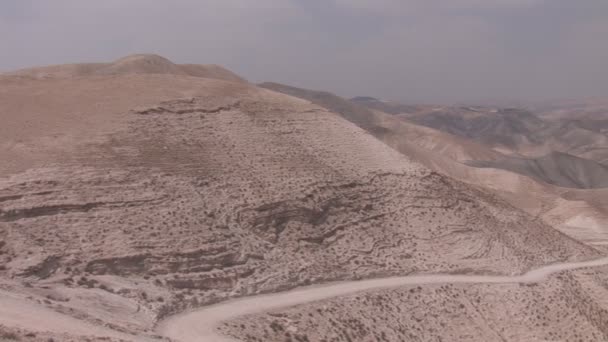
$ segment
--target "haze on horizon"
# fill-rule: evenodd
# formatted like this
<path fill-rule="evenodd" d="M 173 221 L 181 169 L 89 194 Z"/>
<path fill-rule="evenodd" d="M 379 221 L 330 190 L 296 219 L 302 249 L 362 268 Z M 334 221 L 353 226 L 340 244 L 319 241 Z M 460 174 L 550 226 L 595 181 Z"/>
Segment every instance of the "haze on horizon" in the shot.
<path fill-rule="evenodd" d="M 608 45 L 604 42 L 608 34 L 608 2 L 601 0 L 258 0 L 179 0 L 175 1 L 123 0 L 86 1 L 76 0 L 7 0 L 0 2 L 0 71 L 6 71 L 40 65 L 113 60 L 126 55 L 143 52 L 159 54 L 178 63 L 213 63 L 222 65 L 254 82 L 271 81 L 309 88 L 329 90 L 344 96 L 367 95 L 405 102 L 454 103 L 529 101 L 608 95 Z"/>

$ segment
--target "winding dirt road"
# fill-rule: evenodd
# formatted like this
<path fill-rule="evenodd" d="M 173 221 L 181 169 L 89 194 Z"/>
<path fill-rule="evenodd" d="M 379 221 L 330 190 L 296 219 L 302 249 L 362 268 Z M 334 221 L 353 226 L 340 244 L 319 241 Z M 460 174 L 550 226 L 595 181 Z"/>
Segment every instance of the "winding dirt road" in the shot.
<path fill-rule="evenodd" d="M 194 311 L 173 316 L 162 322 L 157 329 L 159 333 L 180 342 L 236 342 L 236 340 L 222 335 L 216 329 L 221 323 L 241 316 L 265 312 L 271 310 L 307 303 L 362 291 L 391 288 L 408 285 L 459 283 L 534 283 L 542 281 L 552 274 L 569 270 L 608 265 L 608 257 L 591 261 L 554 264 L 540 268 L 519 276 L 488 276 L 466 275 L 418 275 L 336 283 L 323 285 L 299 288 L 291 291 L 242 298 L 205 307 Z"/>

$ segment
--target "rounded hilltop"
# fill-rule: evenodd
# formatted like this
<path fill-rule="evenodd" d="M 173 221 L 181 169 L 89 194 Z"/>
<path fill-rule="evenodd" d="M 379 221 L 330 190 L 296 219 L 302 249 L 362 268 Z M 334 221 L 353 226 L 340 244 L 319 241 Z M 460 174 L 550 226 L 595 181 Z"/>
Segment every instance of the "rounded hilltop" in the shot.
<path fill-rule="evenodd" d="M 185 74 L 185 72 L 180 69 L 180 67 L 168 59 L 156 54 L 134 54 L 119 59 L 98 70 L 97 73 L 102 74 L 114 74 L 137 73 L 169 74 Z"/>
<path fill-rule="evenodd" d="M 29 77 L 38 79 L 83 77 L 101 75 L 155 74 L 175 75 L 217 79 L 234 82 L 246 82 L 246 80 L 234 73 L 218 65 L 212 64 L 177 64 L 166 58 L 156 54 L 133 54 L 108 63 L 81 63 L 45 66 L 25 69 L 5 74 L 11 76 L 16 76 Z"/>

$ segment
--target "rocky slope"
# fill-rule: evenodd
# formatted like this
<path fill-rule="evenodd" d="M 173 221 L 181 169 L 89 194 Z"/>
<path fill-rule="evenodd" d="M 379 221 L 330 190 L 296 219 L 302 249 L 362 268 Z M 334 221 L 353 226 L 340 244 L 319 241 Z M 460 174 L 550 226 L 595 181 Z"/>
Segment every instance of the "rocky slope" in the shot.
<path fill-rule="evenodd" d="M 356 102 L 369 108 L 382 110 L 414 123 L 439 130 L 481 143 L 498 151 L 516 156 L 539 157 L 555 152 L 559 152 L 605 164 L 608 159 L 608 111 L 605 106 L 577 107 L 559 106 L 555 108 L 536 108 L 534 113 L 529 110 L 513 108 L 467 107 L 431 106 L 427 105 L 417 106 L 408 106 L 382 101 L 358 101 Z"/>
<path fill-rule="evenodd" d="M 243 341 L 305 341 L 309 342 L 378 341 L 394 342 L 403 341 L 485 341 L 508 342 L 531 341 L 603 341 L 608 339 L 608 297 L 606 269 L 576 271 L 559 274 L 540 284 L 486 284 L 405 286 L 397 289 L 372 291 L 270 312 L 266 314 L 246 317 L 224 324 L 222 331 Z"/>
<path fill-rule="evenodd" d="M 587 259 L 598 255 L 597 251 L 571 239 L 494 196 L 427 169 L 341 117 L 315 104 L 244 83 L 190 76 L 165 65 L 147 72 L 148 58 L 126 58 L 128 67 L 109 72 L 38 79 L 15 75 L 0 77 L 0 111 L 8 125 L 2 125 L 0 138 L 1 158 L 11 161 L 0 168 L 0 301 L 16 300 L 126 334 L 154 337 L 151 330 L 157 319 L 169 313 L 234 297 L 279 290 L 309 283 L 417 272 L 518 273 L 535 266 L 561 260 Z M 37 330 L 36 324 L 25 320 L 13 328 Z M 57 68 L 59 74 L 70 74 L 73 67 Z"/>
<path fill-rule="evenodd" d="M 460 162 L 475 160 L 481 160 L 488 161 L 505 157 L 498 152 L 466 139 L 434 129 L 414 124 L 379 110 L 377 108 L 391 109 L 395 111 L 404 109 L 401 105 L 393 105 L 370 98 L 355 98 L 355 101 L 350 101 L 328 92 L 303 89 L 276 83 L 266 82 L 258 86 L 300 98 L 305 99 L 336 113 L 372 134 L 378 139 L 408 156 L 418 159 L 424 158 L 423 154 L 439 155 Z M 412 149 L 417 147 L 424 149 L 425 153 L 418 153 Z M 383 106 L 374 106 L 370 103 L 383 104 Z"/>
<path fill-rule="evenodd" d="M 515 172 L 532 177 L 544 182 L 562 187 L 585 189 L 602 188 L 608 187 L 608 167 L 593 161 L 558 152 L 553 152 L 549 154 L 538 158 L 528 158 L 506 157 L 496 160 L 480 160 L 468 162 L 469 165 L 477 167 L 493 168 L 497 168 Z"/>
<path fill-rule="evenodd" d="M 539 131 L 544 130 L 547 124 L 528 111 L 516 109 L 495 109 L 479 107 L 446 107 L 429 113 L 423 112 L 410 114 L 406 117 L 415 123 L 481 142 L 490 146 L 513 149 L 520 145 L 540 143 Z"/>
<path fill-rule="evenodd" d="M 597 246 L 608 244 L 608 215 L 605 204 L 598 204 L 604 194 L 601 190 L 575 190 L 555 186 L 550 184 L 566 185 L 575 188 L 593 188 L 603 186 L 604 170 L 602 165 L 590 160 L 554 152 L 546 158 L 537 159 L 508 156 L 476 141 L 412 123 L 408 118 L 412 115 L 421 116 L 446 111 L 446 107 L 434 106 L 407 106 L 366 97 L 355 98 L 350 101 L 330 93 L 296 88 L 274 83 L 265 83 L 261 86 L 305 99 L 335 111 L 347 119 L 351 120 L 388 145 L 433 170 L 492 192 L 513 205 L 550 224 L 571 236 Z M 465 116 L 479 117 L 491 109 L 482 107 L 461 107 L 460 111 L 473 113 Z M 364 112 L 366 121 L 351 119 L 361 117 Z M 452 108 L 451 114 L 457 115 L 456 108 Z M 575 199 L 567 193 L 577 193 Z M 387 110 L 390 114 L 379 110 Z"/>
<path fill-rule="evenodd" d="M 386 129 L 375 123 L 374 112 L 366 107 L 346 100 L 330 92 L 305 89 L 299 88 L 277 83 L 270 82 L 266 82 L 258 85 L 260 87 L 299 98 L 304 99 L 340 115 L 347 120 L 368 131 L 376 133 L 381 133 Z"/>

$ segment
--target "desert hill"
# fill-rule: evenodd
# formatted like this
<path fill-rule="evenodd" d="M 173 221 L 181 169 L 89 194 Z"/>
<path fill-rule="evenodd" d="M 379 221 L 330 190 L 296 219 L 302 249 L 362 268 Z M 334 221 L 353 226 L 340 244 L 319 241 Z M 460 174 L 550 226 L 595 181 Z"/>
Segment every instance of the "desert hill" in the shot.
<path fill-rule="evenodd" d="M 608 336 L 606 329 L 608 302 L 604 300 L 606 296 L 604 269 L 597 271 L 578 271 L 561 274 L 541 284 L 521 285 L 469 285 L 423 286 L 359 294 L 282 310 L 275 310 L 266 314 L 246 317 L 225 324 L 221 331 L 245 341 L 269 340 L 293 337 L 297 340 L 321 341 L 330 335 L 333 341 L 355 341 L 373 339 L 388 341 L 419 340 L 506 341 L 541 340 L 601 340 Z M 550 179 L 564 183 L 585 180 L 596 187 L 602 184 L 602 165 L 587 160 L 571 161 L 575 157 L 556 152 L 525 167 L 531 168 L 510 173 L 505 165 L 493 165 L 494 168 L 479 168 L 460 163 L 451 153 L 425 145 L 424 140 L 444 140 L 468 150 L 477 144 L 469 140 L 470 146 L 448 134 L 441 134 L 430 128 L 423 128 L 375 109 L 369 112 L 368 127 L 375 127 L 369 132 L 390 146 L 440 172 L 495 192 L 514 205 L 522 208 L 589 244 L 604 245 L 608 239 L 604 225 L 608 216 L 605 189 L 590 190 L 568 189 L 534 181 L 531 177 Z M 317 92 L 273 84 L 272 89 L 303 98 L 332 109 L 346 118 L 351 115 L 352 107 L 342 104 L 346 100 L 325 92 Z M 560 170 L 561 158 L 566 159 L 566 165 L 594 163 L 591 168 Z M 515 165 L 524 158 L 509 157 L 496 153 L 493 163 L 498 164 L 505 160 L 512 160 Z M 586 174 L 587 170 L 599 167 L 599 173 L 592 175 Z M 588 184 L 572 183 L 575 188 L 586 188 Z M 376 101 L 372 97 L 355 102 Z M 446 310 L 457 315 L 446 315 Z"/>
<path fill-rule="evenodd" d="M 0 187 L 0 297 L 128 333 L 149 334 L 156 321 L 168 313 L 240 296 L 274 291 L 310 283 L 420 272 L 481 273 L 519 273 L 541 264 L 595 257 L 598 251 L 572 239 L 487 192 L 432 171 L 379 140 L 334 112 L 306 101 L 241 82 L 186 75 L 166 62 L 152 68 L 154 72 L 126 57 L 120 67 L 91 67 L 97 71 L 64 77 L 38 77 L 8 76 L 0 78 L 0 112 L 4 123 L 0 140 L 2 158 L 12 162 L 2 166 Z M 20 328 L 37 330 L 34 323 L 22 322 Z"/>
<path fill-rule="evenodd" d="M 513 149 L 517 146 L 524 144 L 534 144 L 539 142 L 538 132 L 545 129 L 546 124 L 531 113 L 524 110 L 512 109 L 495 109 L 479 107 L 447 107 L 429 112 L 424 111 L 408 114 L 407 118 L 415 123 L 447 132 L 459 136 L 475 140 L 493 147 L 500 147 Z"/>
<path fill-rule="evenodd" d="M 583 189 L 602 188 L 608 187 L 608 167 L 590 160 L 573 156 L 565 153 L 557 152 L 553 152 L 549 154 L 538 158 L 528 158 L 506 157 L 502 160 L 484 161 L 472 161 L 468 163 L 470 166 L 481 167 L 500 168 L 533 177 L 544 182 L 562 187 L 577 188 Z"/>
<path fill-rule="evenodd" d="M 564 100 L 559 100 L 542 103 L 532 106 L 533 110 L 538 113 L 538 116 L 546 120 L 599 120 L 608 118 L 608 98 L 596 97 L 588 98 Z"/>
<path fill-rule="evenodd" d="M 397 114 L 412 113 L 417 112 L 423 108 L 422 106 L 408 105 L 391 102 L 384 101 L 373 97 L 365 96 L 359 96 L 350 99 L 350 103 L 351 102 L 358 104 L 368 108 L 380 111 L 385 113 L 397 115 Z"/>
<path fill-rule="evenodd" d="M 527 211 L 572 236 L 591 244 L 602 246 L 608 242 L 606 203 L 601 199 L 606 196 L 604 189 L 582 189 L 604 187 L 605 181 L 605 165 L 597 162 L 603 160 L 607 145 L 601 123 L 607 112 L 603 101 L 588 101 L 566 104 L 562 103 L 538 109 L 533 115 L 544 121 L 545 129 L 535 133 L 544 141 L 539 145 L 514 146 L 514 150 L 503 146 L 496 149 L 507 154 L 476 158 L 468 152 L 461 155 L 471 157 L 463 161 L 467 166 L 444 158 L 450 156 L 443 153 L 428 154 L 425 150 L 413 151 L 412 139 L 404 141 L 397 135 L 392 141 L 393 146 L 402 146 L 401 151 L 418 156 L 418 160 L 437 171 L 476 186 L 481 186 L 497 194 L 513 205 Z M 409 106 L 408 110 L 400 104 L 367 99 L 356 101 L 372 108 L 389 107 L 393 116 L 409 124 L 412 116 L 423 116 L 436 113 L 447 112 L 458 118 L 458 112 L 465 112 L 461 122 L 470 117 L 483 116 L 485 111 L 494 117 L 499 110 L 486 107 L 466 107 L 452 108 L 440 106 Z M 470 168 L 470 164 L 491 166 L 492 168 Z M 502 164 L 500 160 L 509 160 L 510 168 Z M 478 142 L 479 138 L 473 137 L 469 142 Z M 557 151 L 570 151 L 573 155 Z M 573 190 L 562 186 L 581 189 Z M 392 124 L 393 129 L 399 126 Z"/>
<path fill-rule="evenodd" d="M 359 98 L 355 102 L 347 100 L 329 92 L 303 89 L 276 83 L 263 83 L 258 86 L 310 101 L 340 115 L 349 121 L 359 126 L 390 146 L 417 160 L 426 157 L 414 151 L 414 145 L 430 152 L 461 162 L 473 160 L 489 160 L 500 159 L 504 156 L 499 153 L 474 142 L 430 128 L 413 124 L 378 110 L 368 108 L 357 103 L 364 100 L 368 102 L 380 102 L 372 98 Z"/>
<path fill-rule="evenodd" d="M 581 119 L 545 120 L 550 123 L 547 129 L 537 133 L 543 138 L 540 144 L 525 145 L 517 147 L 517 151 L 521 154 L 529 156 L 538 156 L 553 151 L 562 152 L 582 158 L 588 159 L 608 166 L 608 120 L 604 119 L 599 119 L 595 118 L 589 119 Z"/>
<path fill-rule="evenodd" d="M 175 64 L 166 58 L 152 54 L 137 54 L 122 58 L 110 63 L 86 63 L 49 66 L 30 68 L 4 74 L 10 76 L 14 76 L 38 78 L 67 78 L 100 75 L 146 74 L 160 74 L 186 76 L 210 78 L 236 82 L 245 82 L 245 80 L 239 76 L 224 68 L 217 65 Z"/>
<path fill-rule="evenodd" d="M 409 286 L 388 290 L 378 290 L 354 294 L 295 307 L 274 310 L 268 313 L 245 317 L 223 324 L 222 331 L 243 341 L 269 340 L 278 341 L 293 336 L 295 340 L 322 341 L 328 336 L 332 337 L 331 341 L 341 342 L 374 340 L 391 342 L 412 341 L 460 341 L 473 342 L 486 341 L 497 342 L 514 341 L 603 341 L 608 339 L 608 291 L 605 286 L 608 268 L 604 267 L 597 270 L 583 270 L 562 273 L 538 284 L 460 284 Z"/>
<path fill-rule="evenodd" d="M 272 84 L 270 88 L 329 107 L 346 118 L 353 117 L 352 107 L 363 114 L 360 103 L 371 104 L 387 106 L 394 109 L 392 114 L 369 108 L 366 125 L 359 125 L 388 145 L 431 169 L 474 186 L 483 188 L 494 193 L 511 204 L 539 218 L 568 234 L 595 246 L 602 246 L 608 243 L 608 231 L 604 228 L 608 218 L 608 213 L 604 210 L 606 204 L 597 204 L 605 194 L 601 191 L 579 191 L 552 185 L 555 181 L 576 188 L 583 187 L 587 184 L 594 187 L 601 186 L 603 181 L 603 166 L 592 161 L 572 156 L 564 156 L 567 160 L 563 165 L 547 162 L 543 163 L 545 170 L 534 165 L 534 159 L 508 156 L 468 139 L 410 122 L 398 104 L 385 102 L 369 97 L 360 97 L 350 101 L 327 92 L 319 92 L 276 84 Z M 528 168 L 522 166 L 511 170 L 500 163 L 505 160 L 513 160 L 515 165 L 526 165 L 524 161 L 528 161 Z M 441 107 L 419 106 L 417 115 L 428 114 Z M 483 107 L 469 107 L 479 115 Z M 558 158 L 560 153 L 554 153 Z"/>
<path fill-rule="evenodd" d="M 560 158 L 561 161 L 571 164 L 566 168 L 582 170 L 597 163 L 605 165 L 608 158 L 608 123 L 606 113 L 595 107 L 591 110 L 574 109 L 570 118 L 563 113 L 566 109 L 559 111 L 552 107 L 541 109 L 534 113 L 528 110 L 512 108 L 508 109 L 474 106 L 465 107 L 433 106 L 427 105 L 409 106 L 362 97 L 353 100 L 363 106 L 392 114 L 409 122 L 446 132 L 480 144 L 503 154 L 530 159 L 551 159 L 551 153 L 558 152 L 579 158 Z M 584 180 L 577 180 L 575 183 L 595 187 Z M 593 174 L 595 170 L 585 170 L 585 174 Z M 555 180 L 543 179 L 544 181 L 554 184 Z M 571 183 L 566 186 L 578 186 Z"/>
<path fill-rule="evenodd" d="M 329 92 L 304 89 L 271 82 L 266 82 L 258 85 L 259 87 L 268 89 L 299 98 L 305 99 L 332 112 L 340 114 L 343 118 L 368 131 L 380 133 L 384 129 L 374 123 L 374 114 L 370 109 L 345 100 L 338 96 Z"/>

